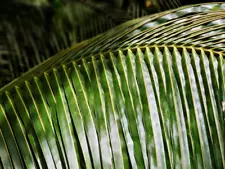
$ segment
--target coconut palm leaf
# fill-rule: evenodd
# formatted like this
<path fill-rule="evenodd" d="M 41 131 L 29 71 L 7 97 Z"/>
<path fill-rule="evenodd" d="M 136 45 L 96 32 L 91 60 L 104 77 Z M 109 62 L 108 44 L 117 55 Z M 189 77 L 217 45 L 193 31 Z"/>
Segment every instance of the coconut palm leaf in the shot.
<path fill-rule="evenodd" d="M 0 167 L 6 168 L 105 168 L 127 169 L 132 168 L 192 168 L 203 169 L 225 168 L 225 119 L 221 104 L 225 99 L 225 60 L 223 42 L 225 13 L 223 11 L 225 5 L 221 3 L 213 3 L 188 6 L 126 22 L 112 30 L 85 41 L 61 52 L 32 69 L 1 89 L 0 94 Z"/>
<path fill-rule="evenodd" d="M 171 0 L 166 3 L 162 1 L 139 1 L 127 0 L 99 1 L 90 0 L 86 1 L 76 0 L 77 1 L 69 0 L 11 0 L 0 4 L 0 26 L 4 28 L 5 37 L 3 38 L 4 44 L 7 44 L 7 51 L 9 51 L 5 58 L 8 63 L 10 63 L 10 69 L 6 69 L 7 74 L 2 72 L 0 75 L 3 77 L 7 76 L 7 78 L 0 78 L 1 86 L 12 80 L 36 65 L 40 63 L 61 50 L 70 47 L 71 45 L 86 39 L 92 37 L 128 20 L 167 9 L 169 9 L 180 6 L 181 4 Z"/>
<path fill-rule="evenodd" d="M 4 44 L 8 44 L 6 49 L 9 53 L 5 57 L 10 69 L 6 69 L 7 74 L 2 72 L 0 75 L 8 78 L 0 78 L 1 86 L 19 76 L 34 66 L 40 63 L 61 50 L 69 47 L 72 45 L 106 31 L 124 22 L 133 18 L 137 18 L 152 13 L 174 8 L 186 4 L 187 2 L 180 3 L 179 0 L 170 0 L 165 2 L 165 0 L 155 1 L 143 0 L 139 1 L 131 0 L 124 0 L 102 1 L 88 0 L 84 1 L 80 0 L 23 0 L 11 0 L 0 4 L 0 26 L 4 28 L 5 37 L 3 38 Z"/>

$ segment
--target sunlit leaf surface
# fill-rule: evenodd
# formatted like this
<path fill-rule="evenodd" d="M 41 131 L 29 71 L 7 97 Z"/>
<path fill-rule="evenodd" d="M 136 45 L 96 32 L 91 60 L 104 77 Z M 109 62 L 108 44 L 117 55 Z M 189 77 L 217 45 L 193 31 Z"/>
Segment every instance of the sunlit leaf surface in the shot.
<path fill-rule="evenodd" d="M 224 29 L 224 3 L 214 3 L 184 7 L 131 21 L 117 27 L 113 30 L 83 42 L 59 53 L 28 72 L 4 87 L 0 91 L 0 168 L 40 168 L 101 169 L 131 169 L 153 168 L 162 169 L 170 168 L 195 169 L 225 169 L 225 117 L 223 109 L 223 104 L 225 100 L 225 78 Z"/>

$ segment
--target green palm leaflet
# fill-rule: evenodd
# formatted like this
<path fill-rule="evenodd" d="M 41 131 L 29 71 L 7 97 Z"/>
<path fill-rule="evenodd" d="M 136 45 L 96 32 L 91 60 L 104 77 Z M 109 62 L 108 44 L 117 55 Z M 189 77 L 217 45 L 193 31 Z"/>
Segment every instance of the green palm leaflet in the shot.
<path fill-rule="evenodd" d="M 144 17 L 127 22 L 107 32 L 62 51 L 29 71 L 7 85 L 0 89 L 0 168 L 9 169 L 56 169 L 132 169 L 225 169 L 225 113 L 222 105 L 225 100 L 225 3 L 212 3 L 188 6 Z"/>

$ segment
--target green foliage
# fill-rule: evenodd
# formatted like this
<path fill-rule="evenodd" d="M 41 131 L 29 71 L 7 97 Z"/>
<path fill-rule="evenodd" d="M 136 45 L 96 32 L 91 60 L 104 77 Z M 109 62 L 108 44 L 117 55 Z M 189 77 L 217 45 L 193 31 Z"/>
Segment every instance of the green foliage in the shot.
<path fill-rule="evenodd" d="M 8 68 L 4 68 L 5 72 L 9 72 L 6 74 L 0 74 L 0 76 L 6 77 L 8 78 L 0 78 L 0 84 L 1 86 L 11 80 L 25 72 L 34 66 L 42 62 L 51 56 L 60 51 L 71 46 L 72 45 L 85 39 L 92 37 L 109 29 L 125 21 L 132 19 L 132 16 L 129 16 L 126 11 L 112 7 L 106 3 L 98 2 L 94 3 L 90 1 L 84 2 L 78 1 L 58 2 L 56 6 L 55 1 L 47 5 L 41 4 L 37 6 L 30 1 L 27 3 L 24 1 L 17 1 L 13 3 L 11 2 L 5 3 L 0 5 L 0 26 L 3 29 L 0 44 L 7 52 L 4 56 Z M 5 67 L 2 63 L 0 66 Z"/>
<path fill-rule="evenodd" d="M 225 120 L 225 116 L 222 110 L 222 103 L 225 99 L 225 85 L 224 20 L 224 3 L 213 3 L 184 7 L 148 16 L 127 22 L 109 31 L 62 51 L 29 71 L 0 90 L 0 165 L 5 168 L 105 168 L 127 169 L 132 168 L 150 168 L 219 169 L 225 168 Z"/>
<path fill-rule="evenodd" d="M 133 18 L 137 18 L 152 13 L 154 13 L 181 6 L 180 0 L 170 0 L 165 2 L 164 0 L 156 1 L 143 0 L 139 1 L 133 0 L 114 0 L 110 1 L 98 0 L 21 0 L 10 0 L 0 4 L 0 25 L 4 30 L 1 44 L 7 52 L 4 56 L 4 62 L 7 64 L 0 64 L 0 66 L 5 70 L 0 74 L 0 87 L 6 84 L 10 81 L 19 76 L 31 68 L 45 60 L 56 53 L 77 43 L 106 31 L 124 22 Z M 8 78 L 1 78 L 6 76 Z"/>

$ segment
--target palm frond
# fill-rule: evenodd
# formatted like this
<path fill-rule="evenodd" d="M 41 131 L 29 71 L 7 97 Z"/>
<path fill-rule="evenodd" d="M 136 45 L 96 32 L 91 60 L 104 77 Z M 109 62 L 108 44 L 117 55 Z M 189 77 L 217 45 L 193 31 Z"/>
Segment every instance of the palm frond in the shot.
<path fill-rule="evenodd" d="M 12 64 L 13 71 L 9 70 L 12 74 L 6 78 L 10 81 L 28 70 L 34 66 L 40 63 L 61 50 L 69 47 L 72 45 L 106 31 L 128 20 L 129 20 L 168 9 L 172 9 L 182 5 L 179 0 L 170 0 L 165 2 L 165 0 L 156 1 L 142 0 L 143 1 L 127 0 L 100 1 L 89 0 L 85 1 L 77 0 L 76 1 L 70 0 L 37 0 L 33 1 L 27 0 L 16 0 L 12 1 L 8 1 L 1 4 L 0 19 L 4 22 L 0 24 L 4 26 L 5 33 L 8 37 L 4 40 L 8 45 L 8 49 L 10 53 L 14 53 L 14 56 L 9 55 L 5 58 L 8 58 L 7 62 Z M 0 78 L 1 84 L 6 84 L 4 79 Z M 30 56 L 36 56 L 31 58 Z"/>
<path fill-rule="evenodd" d="M 222 103 L 225 99 L 225 57 L 222 38 L 224 34 L 224 23 L 225 13 L 221 10 L 225 7 L 223 3 L 211 3 L 184 7 L 130 21 L 119 26 L 112 30 L 85 41 L 59 53 L 26 73 L 0 90 L 0 157 L 2 166 L 8 168 L 105 168 L 119 168 L 123 169 L 134 168 L 192 168 L 203 169 L 225 168 L 225 124 Z"/>
<path fill-rule="evenodd" d="M 29 0 L 18 0 L 16 1 L 9 1 L 1 5 L 1 9 L 0 16 L 3 23 L 0 23 L 0 25 L 4 25 L 5 34 L 9 37 L 4 40 L 8 45 L 8 50 L 14 53 L 14 56 L 8 55 L 8 62 L 12 63 L 13 70 L 9 79 L 12 80 L 12 77 L 17 77 L 27 70 L 48 58 L 52 55 L 76 43 L 96 35 L 112 28 L 119 24 L 128 20 L 166 9 L 160 8 L 160 4 L 156 1 L 156 6 L 152 5 L 146 8 L 146 1 L 133 1 L 127 0 L 112 1 L 111 3 L 107 3 L 104 1 L 100 1 L 96 2 L 92 0 L 88 1 L 52 0 L 54 1 L 40 0 L 31 1 Z M 170 0 L 168 3 L 169 8 L 173 8 L 176 6 L 171 6 Z M 35 58 L 28 58 L 32 55 L 35 55 Z M 3 79 L 1 79 L 2 83 L 5 84 Z M 15 13 L 18 15 L 15 17 Z"/>

